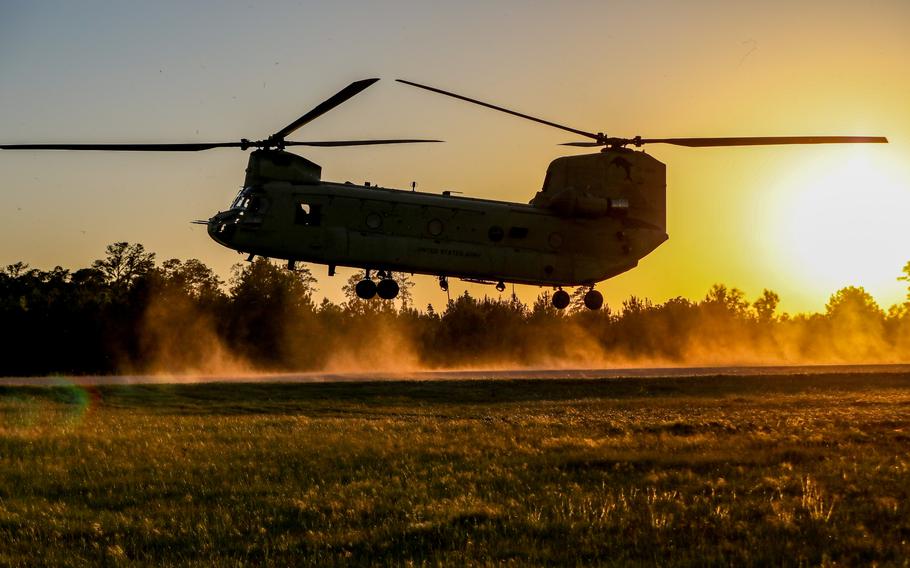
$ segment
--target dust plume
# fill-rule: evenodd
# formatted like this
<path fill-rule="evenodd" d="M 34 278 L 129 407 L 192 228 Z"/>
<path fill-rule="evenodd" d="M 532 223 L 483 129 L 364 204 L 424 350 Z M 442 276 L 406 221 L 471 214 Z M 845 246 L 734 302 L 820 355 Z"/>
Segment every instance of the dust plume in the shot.
<path fill-rule="evenodd" d="M 633 298 L 619 311 L 588 312 L 582 309 L 566 314 L 547 308 L 545 295 L 531 308 L 515 300 L 478 300 L 465 295 L 450 303 L 442 315 L 353 302 L 341 306 L 304 304 L 268 314 L 268 329 L 262 322 L 253 327 L 260 332 L 231 336 L 230 330 L 220 329 L 210 314 L 200 313 L 189 300 L 163 296 L 150 303 L 143 320 L 141 362 L 142 372 L 178 374 L 232 375 L 268 372 L 405 373 L 436 370 L 587 369 L 624 367 L 727 366 L 900 363 L 910 361 L 910 319 L 906 309 L 885 313 L 858 289 L 849 290 L 842 299 L 833 297 L 827 313 L 792 316 L 759 315 L 737 290 L 720 287 L 699 303 L 678 298 L 659 305 Z"/>
<path fill-rule="evenodd" d="M 290 271 L 264 258 L 238 265 L 227 285 L 199 260 L 168 260 L 156 267 L 153 255 L 139 245 L 118 242 L 108 247 L 107 256 L 85 269 L 40 271 L 19 263 L 0 271 L 0 314 L 7 325 L 0 327 L 0 374 L 15 376 L 58 374 L 69 375 L 148 374 L 192 380 L 196 376 L 233 378 L 292 372 L 405 373 L 440 370 L 583 369 L 628 367 L 727 366 L 907 363 L 910 359 L 910 300 L 884 311 L 862 287 L 847 287 L 833 293 L 823 313 L 789 315 L 777 313 L 779 297 L 769 289 L 750 302 L 740 290 L 717 284 L 701 299 L 674 298 L 660 304 L 636 297 L 598 311 L 585 310 L 579 293 L 568 310 L 555 310 L 546 291 L 529 305 L 512 296 L 475 298 L 466 293 L 452 299 L 441 311 L 414 309 L 409 302 L 410 279 L 400 276 L 401 291 L 397 300 L 358 300 L 354 289 L 360 275 L 353 276 L 344 287 L 346 302 L 313 301 L 315 280 L 306 269 Z M 904 279 L 910 281 L 910 262 Z"/>
<path fill-rule="evenodd" d="M 138 345 L 138 355 L 122 363 L 121 368 L 124 372 L 187 377 L 195 376 L 219 376 L 256 374 L 259 370 L 248 359 L 229 347 L 217 328 L 213 314 L 204 311 L 186 295 L 166 291 L 152 296 L 139 324 Z"/>

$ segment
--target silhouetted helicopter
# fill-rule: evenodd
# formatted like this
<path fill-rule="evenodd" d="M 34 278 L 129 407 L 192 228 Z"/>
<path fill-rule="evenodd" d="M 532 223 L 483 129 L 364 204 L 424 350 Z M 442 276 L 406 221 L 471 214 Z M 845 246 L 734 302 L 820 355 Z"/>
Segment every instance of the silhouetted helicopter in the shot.
<path fill-rule="evenodd" d="M 659 143 L 693 147 L 874 142 L 888 142 L 884 137 L 848 136 L 703 138 L 618 138 L 568 127 L 443 90 L 399 79 L 402 83 L 490 108 L 585 137 L 591 141 L 565 143 L 577 147 L 603 147 L 599 153 L 557 158 L 549 164 L 541 190 L 526 204 L 388 188 L 322 181 L 320 166 L 284 149 L 291 146 L 329 147 L 428 142 L 440 140 L 407 139 L 301 142 L 285 140 L 293 132 L 369 87 L 379 79 L 357 80 L 268 138 L 255 141 L 161 144 L 32 144 L 0 145 L 4 150 L 198 151 L 225 147 L 252 148 L 242 189 L 228 208 L 199 223 L 207 225 L 209 235 L 220 244 L 248 255 L 285 259 L 292 270 L 298 261 L 325 264 L 331 277 L 337 265 L 364 269 L 364 277 L 355 287 L 360 298 L 395 299 L 400 289 L 393 272 L 435 275 L 445 291 L 450 277 L 495 285 L 502 292 L 507 282 L 555 287 L 551 303 L 560 310 L 568 306 L 571 297 L 561 287 L 588 286 L 583 302 L 589 309 L 600 309 L 604 299 L 593 285 L 635 267 L 639 261 L 666 240 L 666 166 L 648 154 L 627 148 Z"/>

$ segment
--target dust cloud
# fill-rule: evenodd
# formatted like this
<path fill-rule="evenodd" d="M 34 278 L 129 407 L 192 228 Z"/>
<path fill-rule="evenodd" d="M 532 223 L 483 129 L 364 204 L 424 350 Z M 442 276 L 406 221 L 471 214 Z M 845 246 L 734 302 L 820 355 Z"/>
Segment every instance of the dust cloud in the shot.
<path fill-rule="evenodd" d="M 357 300 L 339 306 L 306 304 L 268 314 L 267 322 L 249 327 L 241 336 L 182 297 L 160 296 L 149 304 L 142 320 L 139 355 L 121 366 L 124 372 L 163 375 L 190 381 L 195 377 L 251 377 L 293 372 L 395 374 L 448 370 L 597 369 L 643 367 L 683 367 L 865 364 L 890 364 L 910 362 L 910 316 L 906 307 L 894 308 L 887 314 L 861 296 L 830 306 L 826 313 L 791 316 L 760 315 L 740 297 L 738 302 L 718 301 L 710 296 L 700 302 L 677 299 L 657 305 L 633 298 L 617 311 L 557 313 L 540 300 L 533 308 L 512 300 L 457 298 L 440 315 L 396 308 L 389 303 L 372 306 Z"/>
<path fill-rule="evenodd" d="M 353 274 L 344 287 L 345 302 L 314 301 L 316 278 L 305 268 L 290 271 L 264 258 L 236 265 L 228 283 L 199 261 L 170 259 L 156 266 L 154 255 L 139 244 L 120 242 L 108 246 L 105 257 L 75 272 L 59 267 L 44 272 L 20 262 L 0 270 L 0 375 L 17 376 L 146 374 L 183 380 L 244 377 L 305 372 L 394 374 L 444 370 L 596 369 L 640 367 L 679 367 L 910 363 L 910 300 L 884 311 L 862 287 L 847 287 L 834 292 L 822 313 L 789 315 L 778 313 L 779 296 L 768 289 L 751 302 L 739 289 L 715 284 L 702 299 L 674 298 L 660 304 L 634 297 L 592 313 L 581 304 L 584 290 L 576 291 L 571 307 L 563 312 L 553 308 L 547 292 L 528 305 L 512 295 L 476 298 L 466 293 L 451 299 L 441 310 L 418 310 L 409 304 L 411 281 L 406 275 L 396 275 L 401 289 L 397 300 L 359 300 L 354 290 L 361 275 Z M 898 279 L 910 282 L 910 262 Z"/>
<path fill-rule="evenodd" d="M 185 295 L 165 292 L 152 297 L 139 324 L 138 343 L 138 356 L 122 357 L 119 366 L 122 374 L 142 374 L 177 377 L 187 380 L 197 377 L 258 375 L 262 372 L 253 363 L 229 347 L 219 333 L 213 315 L 202 310 Z"/>

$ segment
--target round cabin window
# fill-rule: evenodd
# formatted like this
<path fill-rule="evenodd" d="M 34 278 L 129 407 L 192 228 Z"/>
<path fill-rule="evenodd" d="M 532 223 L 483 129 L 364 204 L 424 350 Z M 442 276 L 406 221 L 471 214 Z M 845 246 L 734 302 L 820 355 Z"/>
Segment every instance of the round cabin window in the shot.
<path fill-rule="evenodd" d="M 382 218 L 378 213 L 372 212 L 367 215 L 365 222 L 367 227 L 371 229 L 379 229 L 382 225 Z"/>
<path fill-rule="evenodd" d="M 444 227 L 442 221 L 434 218 L 428 222 L 427 226 L 427 230 L 429 234 L 435 237 L 441 235 Z"/>
<path fill-rule="evenodd" d="M 504 232 L 502 228 L 498 226 L 491 226 L 488 232 L 488 236 L 490 240 L 494 242 L 498 242 L 502 240 L 504 236 Z"/>
<path fill-rule="evenodd" d="M 562 236 L 558 233 L 554 233 L 549 234 L 548 241 L 549 245 L 554 249 L 558 249 L 562 245 L 563 241 Z"/>

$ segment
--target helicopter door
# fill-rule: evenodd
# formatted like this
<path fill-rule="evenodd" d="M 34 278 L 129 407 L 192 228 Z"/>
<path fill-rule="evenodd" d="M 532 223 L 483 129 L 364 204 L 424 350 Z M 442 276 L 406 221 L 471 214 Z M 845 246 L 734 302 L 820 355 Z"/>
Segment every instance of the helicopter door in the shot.
<path fill-rule="evenodd" d="M 314 258 L 322 258 L 326 244 L 325 227 L 327 204 L 323 198 L 309 196 L 298 196 L 294 201 L 294 210 L 293 223 L 302 249 L 306 251 Z"/>

